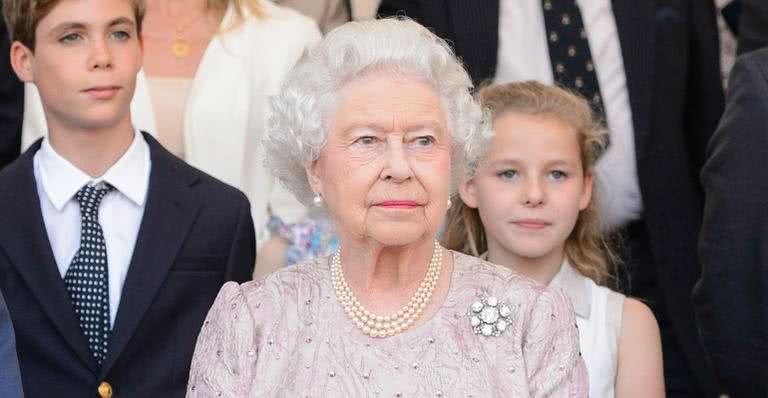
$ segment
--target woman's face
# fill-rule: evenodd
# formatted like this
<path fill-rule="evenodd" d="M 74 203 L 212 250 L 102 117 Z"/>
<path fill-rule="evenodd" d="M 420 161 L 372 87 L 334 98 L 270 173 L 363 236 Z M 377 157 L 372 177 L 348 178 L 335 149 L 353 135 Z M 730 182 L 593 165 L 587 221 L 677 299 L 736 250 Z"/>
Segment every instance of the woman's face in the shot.
<path fill-rule="evenodd" d="M 574 227 L 580 212 L 587 207 L 591 199 L 592 177 L 584 174 L 577 134 L 574 129 L 551 117 L 523 115 L 508 112 L 500 115 L 493 121 L 495 134 L 490 152 L 482 161 L 475 176 L 461 185 L 460 192 L 463 201 L 470 207 L 477 208 L 486 233 L 489 251 L 496 250 L 506 258 L 536 259 L 562 251 L 566 240 Z"/>
<path fill-rule="evenodd" d="M 451 175 L 450 140 L 445 113 L 438 95 L 431 86 L 420 80 L 384 71 L 378 71 L 364 75 L 346 84 L 339 92 L 339 98 L 329 124 L 328 140 L 318 160 L 307 166 L 311 187 L 323 196 L 329 211 L 335 220 L 341 239 L 372 240 L 386 246 L 402 246 L 424 239 L 433 239 L 445 216 Z"/>

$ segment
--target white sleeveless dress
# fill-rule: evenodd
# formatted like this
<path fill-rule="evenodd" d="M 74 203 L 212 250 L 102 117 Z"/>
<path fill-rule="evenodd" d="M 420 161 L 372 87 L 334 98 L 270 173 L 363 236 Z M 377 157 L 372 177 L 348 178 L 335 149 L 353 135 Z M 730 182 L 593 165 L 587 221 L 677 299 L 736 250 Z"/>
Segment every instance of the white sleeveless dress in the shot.
<path fill-rule="evenodd" d="M 577 325 L 579 329 L 581 352 L 588 371 L 590 397 L 611 398 L 615 396 L 615 384 L 617 372 L 618 348 L 625 296 L 602 286 L 597 285 L 594 281 L 578 273 L 566 260 L 558 273 L 549 285 L 561 288 L 571 300 L 576 314 Z"/>

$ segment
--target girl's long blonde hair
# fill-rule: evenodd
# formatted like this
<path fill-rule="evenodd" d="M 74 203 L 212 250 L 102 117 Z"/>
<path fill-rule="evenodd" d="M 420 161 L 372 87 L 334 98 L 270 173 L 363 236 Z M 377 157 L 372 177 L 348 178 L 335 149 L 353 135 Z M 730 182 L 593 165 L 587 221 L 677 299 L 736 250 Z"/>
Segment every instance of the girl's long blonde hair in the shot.
<path fill-rule="evenodd" d="M 595 163 L 606 147 L 607 134 L 602 121 L 597 119 L 588 102 L 580 96 L 564 89 L 535 82 L 522 82 L 488 86 L 479 91 L 480 100 L 494 119 L 503 113 L 508 112 L 525 115 L 551 117 L 571 127 L 577 133 L 584 174 L 592 173 Z M 606 235 L 601 230 L 601 225 L 596 206 L 596 198 L 593 190 L 592 202 L 578 215 L 576 223 L 565 244 L 565 253 L 571 264 L 578 272 L 600 284 L 606 284 L 613 276 L 611 265 L 617 262 Z M 443 247 L 479 257 L 488 250 L 485 232 L 478 210 L 465 205 L 457 195 L 447 217 L 446 228 L 442 237 Z"/>

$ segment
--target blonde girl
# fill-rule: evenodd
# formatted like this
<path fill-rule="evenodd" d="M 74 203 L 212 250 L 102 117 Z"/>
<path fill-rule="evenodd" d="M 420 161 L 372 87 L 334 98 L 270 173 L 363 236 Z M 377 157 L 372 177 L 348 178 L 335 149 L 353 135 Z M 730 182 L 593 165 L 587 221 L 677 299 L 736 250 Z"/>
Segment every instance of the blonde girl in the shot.
<path fill-rule="evenodd" d="M 472 167 L 459 189 L 460 198 L 449 214 L 443 238 L 444 247 L 473 255 L 486 257 L 488 261 L 511 268 L 544 284 L 561 287 L 572 300 L 580 333 L 581 350 L 589 373 L 590 397 L 664 397 L 664 387 L 661 345 L 658 325 L 649 308 L 639 301 L 626 297 L 603 286 L 610 278 L 610 251 L 603 237 L 593 195 L 593 167 L 605 145 L 605 132 L 585 100 L 565 90 L 533 82 L 488 86 L 480 91 L 481 100 L 492 116 L 494 135 L 482 160 Z"/>

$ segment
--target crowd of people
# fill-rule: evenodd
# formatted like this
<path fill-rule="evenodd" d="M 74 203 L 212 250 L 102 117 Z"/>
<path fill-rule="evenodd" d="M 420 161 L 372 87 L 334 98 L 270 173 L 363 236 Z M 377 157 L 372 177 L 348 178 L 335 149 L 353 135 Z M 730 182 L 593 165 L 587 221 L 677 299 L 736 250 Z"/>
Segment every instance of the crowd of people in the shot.
<path fill-rule="evenodd" d="M 278 397 L 429 397 L 755 397 L 768 395 L 768 215 L 764 210 L 768 178 L 761 165 L 768 143 L 768 48 L 768 6 L 761 0 L 677 0 L 662 2 L 627 0 L 496 0 L 484 1 L 326 0 L 3 0 L 0 47 L 0 397 Z"/>

